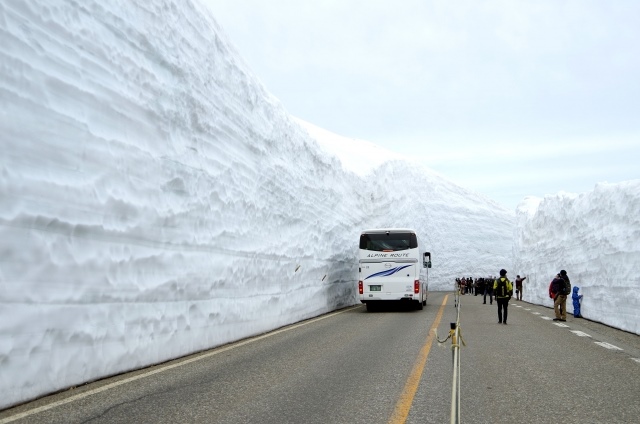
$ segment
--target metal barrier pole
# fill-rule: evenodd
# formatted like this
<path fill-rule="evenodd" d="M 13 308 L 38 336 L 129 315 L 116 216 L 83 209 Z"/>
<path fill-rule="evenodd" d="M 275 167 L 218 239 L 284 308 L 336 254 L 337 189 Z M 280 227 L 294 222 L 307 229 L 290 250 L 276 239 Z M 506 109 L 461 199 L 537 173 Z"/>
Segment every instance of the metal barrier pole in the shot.
<path fill-rule="evenodd" d="M 453 347 L 453 373 L 452 386 L 451 405 L 450 420 L 451 424 L 455 424 L 459 423 L 459 394 L 457 388 L 459 380 L 458 366 L 457 365 L 459 358 L 457 349 Z M 458 330 L 456 329 L 454 333 L 454 339 L 456 339 L 458 335 Z M 456 340 L 453 340 L 454 345 Z"/>
<path fill-rule="evenodd" d="M 450 323 L 450 329 L 448 337 L 444 340 L 439 340 L 437 337 L 437 330 L 436 332 L 436 336 L 438 343 L 443 343 L 450 338 L 452 339 L 452 365 L 453 371 L 452 380 L 451 405 L 450 420 L 451 424 L 460 424 L 461 385 L 460 368 L 461 363 L 460 354 L 460 344 L 466 345 L 461 335 L 460 316 L 460 290 L 456 288 L 454 297 L 455 301 L 454 305 L 457 309 L 457 313 L 456 322 Z"/>
<path fill-rule="evenodd" d="M 460 364 L 461 366 L 460 349 L 460 342 L 464 343 L 461 336 L 460 317 L 460 312 L 461 308 L 460 299 L 457 300 L 457 313 L 456 322 L 451 324 L 452 330 L 454 330 L 452 338 L 452 348 L 453 366 L 452 387 L 451 414 L 451 424 L 460 424 L 460 391 L 461 387 L 460 383 L 461 379 Z"/>
<path fill-rule="evenodd" d="M 451 330 L 453 330 L 452 343 L 452 364 L 453 368 L 452 385 L 450 422 L 454 424 L 459 422 L 459 416 L 458 412 L 459 408 L 459 401 L 457 388 L 459 379 L 459 371 L 458 367 L 459 359 L 459 353 L 457 348 L 459 333 L 459 322 L 460 304 L 458 298 L 457 309 L 457 313 L 456 322 L 451 324 Z"/>

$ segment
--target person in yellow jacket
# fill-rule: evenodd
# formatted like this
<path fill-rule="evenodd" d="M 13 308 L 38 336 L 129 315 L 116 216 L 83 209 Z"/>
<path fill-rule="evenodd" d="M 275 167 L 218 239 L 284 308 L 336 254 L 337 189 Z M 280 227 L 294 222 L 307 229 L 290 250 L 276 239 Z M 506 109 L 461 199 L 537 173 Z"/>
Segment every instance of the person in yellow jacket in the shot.
<path fill-rule="evenodd" d="M 498 323 L 507 324 L 507 317 L 508 303 L 513 293 L 513 286 L 506 276 L 507 272 L 505 269 L 500 269 L 500 277 L 494 281 L 493 290 L 494 288 L 494 295 L 496 299 L 498 307 Z"/>

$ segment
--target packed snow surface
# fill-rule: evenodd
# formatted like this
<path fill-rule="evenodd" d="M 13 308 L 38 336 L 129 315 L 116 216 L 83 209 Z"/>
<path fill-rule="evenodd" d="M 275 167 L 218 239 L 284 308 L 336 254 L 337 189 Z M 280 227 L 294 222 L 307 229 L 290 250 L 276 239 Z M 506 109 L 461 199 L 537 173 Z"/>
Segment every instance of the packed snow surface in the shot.
<path fill-rule="evenodd" d="M 638 332 L 638 278 L 630 271 L 638 266 L 638 182 L 598 186 L 594 192 L 574 199 L 544 198 L 539 209 L 513 212 L 409 160 L 360 140 L 352 143 L 293 118 L 248 69 L 208 11 L 197 1 L 158 0 L 153 2 L 28 0 L 0 3 L 0 304 L 0 409 L 57 390 L 220 345 L 357 303 L 357 244 L 361 229 L 380 227 L 414 227 L 432 254 L 430 290 L 449 290 L 456 276 L 488 276 L 503 268 L 530 274 L 531 287 L 543 286 L 560 269 L 566 269 L 585 294 L 583 315 Z M 615 311 L 597 302 L 609 282 L 620 290 Z M 593 226 L 606 225 L 615 231 L 592 231 L 571 227 L 576 215 Z M 556 249 L 549 235 L 559 236 L 548 225 L 564 229 Z M 589 268 L 610 279 L 587 280 Z M 617 206 L 616 218 L 606 214 Z"/>
<path fill-rule="evenodd" d="M 526 300 L 553 307 L 553 301 L 548 294 L 549 283 L 562 270 L 566 270 L 573 288 L 579 287 L 582 295 L 581 316 L 640 335 L 640 179 L 616 184 L 598 183 L 592 192 L 577 194 L 562 193 L 542 199 L 527 198 L 517 208 L 517 224 L 514 236 L 514 270 L 527 277 L 524 291 Z M 573 303 L 570 296 L 567 300 L 567 310 L 573 314 Z"/>

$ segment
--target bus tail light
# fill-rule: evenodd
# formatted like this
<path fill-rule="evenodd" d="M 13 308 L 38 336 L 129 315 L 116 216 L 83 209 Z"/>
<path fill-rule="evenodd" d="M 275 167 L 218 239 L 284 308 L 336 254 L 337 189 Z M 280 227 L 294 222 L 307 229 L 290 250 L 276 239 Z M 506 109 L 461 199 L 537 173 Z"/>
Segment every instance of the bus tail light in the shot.
<path fill-rule="evenodd" d="M 416 294 L 420 293 L 420 282 L 419 280 L 415 280 L 414 283 L 414 293 Z"/>
<path fill-rule="evenodd" d="M 363 294 L 363 281 L 359 281 L 358 286 L 359 284 L 359 294 Z"/>

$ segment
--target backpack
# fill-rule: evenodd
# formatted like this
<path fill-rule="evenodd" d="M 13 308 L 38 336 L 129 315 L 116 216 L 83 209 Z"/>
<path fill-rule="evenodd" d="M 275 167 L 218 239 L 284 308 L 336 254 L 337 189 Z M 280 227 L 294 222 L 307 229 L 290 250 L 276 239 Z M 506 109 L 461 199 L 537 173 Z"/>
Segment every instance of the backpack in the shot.
<path fill-rule="evenodd" d="M 565 285 L 564 290 L 564 294 L 567 296 L 571 295 L 571 284 L 568 278 L 564 280 Z"/>
<path fill-rule="evenodd" d="M 494 295 L 497 297 L 504 297 L 511 296 L 511 294 L 507 289 L 507 279 L 502 277 L 495 281 L 497 281 L 497 283 Z"/>

